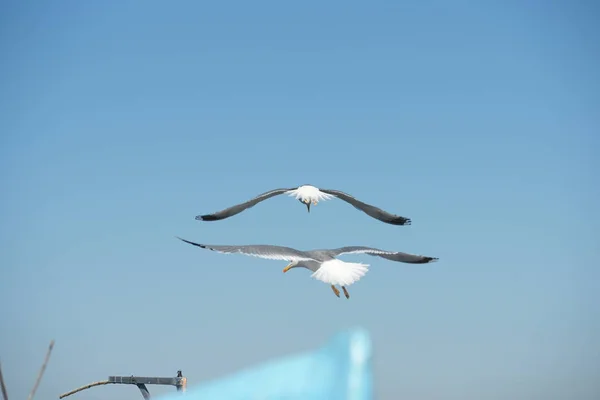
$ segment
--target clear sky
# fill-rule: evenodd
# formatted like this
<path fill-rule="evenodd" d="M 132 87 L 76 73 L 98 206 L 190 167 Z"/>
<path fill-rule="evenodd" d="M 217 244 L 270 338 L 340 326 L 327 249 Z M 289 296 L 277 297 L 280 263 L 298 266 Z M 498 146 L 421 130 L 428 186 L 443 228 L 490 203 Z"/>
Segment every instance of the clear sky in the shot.
<path fill-rule="evenodd" d="M 275 357 L 318 347 L 338 330 L 360 325 L 372 333 L 378 399 L 593 399 L 599 394 L 600 349 L 599 188 L 600 103 L 598 3 L 590 1 L 460 1 L 319 2 L 75 1 L 56 2 L 6 1 L 0 13 L 0 183 L 0 358 L 11 398 L 26 398 L 51 338 L 57 343 L 37 397 L 49 400 L 75 387 L 113 375 L 172 376 L 180 368 L 193 385 Z M 328 286 L 311 278 L 305 269 L 282 274 L 283 262 L 209 252 L 178 241 L 175 236 L 211 244 L 271 243 L 305 249 L 360 245 L 438 256 L 439 263 L 412 266 L 363 255 L 342 258 L 371 264 L 369 274 L 350 288 L 351 300 L 336 298 Z M 392 212 L 412 218 L 413 226 L 398 227 L 377 222 L 337 199 L 318 204 L 309 214 L 295 199 L 276 197 L 228 220 L 209 224 L 193 220 L 196 215 L 216 211 L 277 187 L 294 187 L 305 183 L 342 190 Z M 102 387 L 76 395 L 80 400 L 130 399 L 140 395 L 131 387 Z"/>

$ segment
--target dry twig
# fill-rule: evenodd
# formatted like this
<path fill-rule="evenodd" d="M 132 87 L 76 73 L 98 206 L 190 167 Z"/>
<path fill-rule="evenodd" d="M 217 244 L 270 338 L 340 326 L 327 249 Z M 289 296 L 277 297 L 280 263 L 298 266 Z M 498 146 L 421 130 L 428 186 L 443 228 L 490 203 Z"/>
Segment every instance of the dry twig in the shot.
<path fill-rule="evenodd" d="M 50 355 L 54 345 L 54 341 L 53 339 L 50 343 L 44 362 L 41 368 L 33 388 L 32 389 L 31 393 L 29 395 L 28 400 L 32 400 L 33 397 L 39 385 L 48 362 L 50 357 Z"/>
<path fill-rule="evenodd" d="M 96 386 L 104 385 L 112 383 L 112 382 L 111 382 L 107 380 L 103 381 L 100 381 L 96 382 L 80 387 L 69 392 L 63 394 L 58 397 L 61 399 L 83 390 Z"/>
<path fill-rule="evenodd" d="M 1 366 L 0 368 L 0 385 L 3 397 L 4 400 L 8 400 L 8 396 L 7 391 L 3 377 L 1 369 Z"/>

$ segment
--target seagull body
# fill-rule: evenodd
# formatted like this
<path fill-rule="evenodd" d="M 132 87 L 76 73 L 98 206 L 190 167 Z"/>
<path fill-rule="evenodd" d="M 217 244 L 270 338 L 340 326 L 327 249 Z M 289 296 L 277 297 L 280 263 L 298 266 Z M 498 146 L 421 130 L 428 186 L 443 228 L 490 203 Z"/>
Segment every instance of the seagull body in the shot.
<path fill-rule="evenodd" d="M 329 200 L 333 198 L 338 198 L 350 204 L 357 209 L 362 211 L 368 215 L 383 222 L 394 225 L 411 225 L 411 219 L 389 213 L 372 205 L 365 203 L 346 193 L 340 191 L 328 189 L 320 189 L 311 185 L 303 185 L 296 188 L 282 188 L 269 191 L 261 194 L 250 200 L 219 211 L 212 214 L 200 215 L 195 217 L 196 220 L 209 221 L 215 221 L 228 218 L 254 206 L 258 203 L 278 195 L 285 194 L 295 198 L 306 206 L 309 213 L 311 204 L 316 206 L 319 201 Z"/>
<path fill-rule="evenodd" d="M 177 237 L 181 240 L 189 244 L 221 253 L 240 254 L 275 260 L 284 260 L 290 263 L 283 269 L 284 273 L 293 268 L 305 268 L 313 272 L 311 277 L 330 285 L 335 295 L 339 297 L 339 291 L 336 286 L 341 286 L 345 296 L 350 298 L 346 288 L 359 280 L 367 273 L 369 264 L 345 262 L 335 257 L 344 254 L 365 254 L 381 257 L 393 261 L 414 264 L 422 264 L 436 262 L 438 258 L 384 250 L 362 246 L 348 246 L 335 249 L 322 249 L 306 251 L 302 251 L 288 247 L 269 245 L 210 245 L 196 243 Z"/>

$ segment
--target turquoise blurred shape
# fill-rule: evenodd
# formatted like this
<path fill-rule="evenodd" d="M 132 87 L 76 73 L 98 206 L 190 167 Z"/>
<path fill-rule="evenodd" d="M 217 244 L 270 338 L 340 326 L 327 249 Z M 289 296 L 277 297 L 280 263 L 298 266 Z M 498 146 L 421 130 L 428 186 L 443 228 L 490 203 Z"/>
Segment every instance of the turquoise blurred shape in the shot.
<path fill-rule="evenodd" d="M 241 371 L 223 378 L 189 387 L 185 393 L 175 393 L 160 397 L 161 400 L 178 400 L 183 396 L 187 400 L 301 400 L 372 400 L 372 384 L 371 343 L 369 334 L 365 330 L 358 328 L 337 333 L 323 346 L 311 351 L 276 359 Z"/>

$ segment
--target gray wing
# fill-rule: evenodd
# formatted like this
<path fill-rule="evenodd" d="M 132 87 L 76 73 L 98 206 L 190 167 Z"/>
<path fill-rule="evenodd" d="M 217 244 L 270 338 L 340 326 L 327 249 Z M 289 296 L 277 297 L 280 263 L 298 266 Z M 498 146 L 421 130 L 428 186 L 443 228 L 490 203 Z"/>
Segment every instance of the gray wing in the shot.
<path fill-rule="evenodd" d="M 215 221 L 225 219 L 232 216 L 237 214 L 247 209 L 252 207 L 260 202 L 294 189 L 284 189 L 282 188 L 273 190 L 263 193 L 248 201 L 244 202 L 214 213 L 213 214 L 199 215 L 195 217 L 196 220 L 209 221 Z"/>
<path fill-rule="evenodd" d="M 359 254 L 359 253 L 368 254 L 374 256 L 378 256 L 393 261 L 415 264 L 423 264 L 437 261 L 438 257 L 431 257 L 406 253 L 401 252 L 387 251 L 369 247 L 359 246 L 349 246 L 330 250 L 330 254 L 337 256 L 343 254 L 352 254 L 350 253 Z"/>
<path fill-rule="evenodd" d="M 340 191 L 328 189 L 318 189 L 322 192 L 333 195 L 346 202 L 370 216 L 383 222 L 394 225 L 411 225 L 411 219 L 393 214 L 387 212 L 375 206 L 365 203 L 346 193 Z"/>
<path fill-rule="evenodd" d="M 227 253 L 232 254 L 236 253 L 268 259 L 276 260 L 299 261 L 317 261 L 308 254 L 304 252 L 292 248 L 272 245 L 216 245 L 200 244 L 177 237 L 179 239 L 187 243 L 206 249 L 222 253 Z"/>

